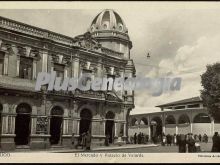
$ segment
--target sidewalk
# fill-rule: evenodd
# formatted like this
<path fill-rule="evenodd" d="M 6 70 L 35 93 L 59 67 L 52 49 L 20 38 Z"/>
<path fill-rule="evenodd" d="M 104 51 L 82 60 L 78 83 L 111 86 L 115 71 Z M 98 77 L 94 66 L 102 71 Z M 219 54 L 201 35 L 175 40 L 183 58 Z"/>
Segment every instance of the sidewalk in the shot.
<path fill-rule="evenodd" d="M 66 149 L 54 150 L 50 150 L 47 152 L 56 153 L 60 153 L 75 152 L 85 152 L 100 151 L 105 151 L 110 150 L 108 151 L 115 150 L 126 149 L 141 148 L 153 147 L 157 147 L 159 145 L 151 144 L 142 144 L 136 145 L 138 144 L 134 145 L 136 144 L 128 144 L 120 146 L 116 145 L 108 146 L 109 147 L 105 146 L 101 146 L 96 148 L 97 147 L 91 148 L 91 150 L 90 151 L 86 151 L 82 149 Z"/>
<path fill-rule="evenodd" d="M 91 147 L 91 149 L 90 151 L 86 151 L 83 149 L 78 148 L 80 149 L 60 148 L 53 148 L 42 150 L 37 150 L 23 149 L 19 151 L 19 150 L 13 152 L 26 152 L 37 153 L 42 152 L 46 153 L 44 152 L 51 153 L 69 153 L 84 152 L 101 151 L 105 151 L 110 150 L 108 151 L 115 150 L 126 149 L 143 148 L 153 147 L 157 147 L 159 145 L 153 144 L 126 144 L 121 146 L 117 145 L 105 146 L 101 146 Z"/>

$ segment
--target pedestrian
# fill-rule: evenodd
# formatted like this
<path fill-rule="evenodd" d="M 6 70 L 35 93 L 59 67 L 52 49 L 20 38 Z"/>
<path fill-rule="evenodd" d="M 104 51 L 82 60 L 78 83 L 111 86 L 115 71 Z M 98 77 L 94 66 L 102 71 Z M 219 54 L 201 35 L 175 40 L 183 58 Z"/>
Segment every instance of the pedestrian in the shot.
<path fill-rule="evenodd" d="M 135 131 L 134 138 L 134 144 L 137 144 L 137 133 Z"/>
<path fill-rule="evenodd" d="M 141 137 L 141 144 L 144 144 L 144 134 L 142 132 Z"/>
<path fill-rule="evenodd" d="M 177 136 L 178 135 L 174 134 L 173 139 L 173 144 L 176 145 L 177 145 Z"/>
<path fill-rule="evenodd" d="M 88 130 L 85 136 L 85 144 L 86 150 L 90 150 L 91 144 L 91 135 L 89 131 Z"/>
<path fill-rule="evenodd" d="M 213 144 L 211 152 L 220 152 L 220 138 L 218 132 L 215 132 L 214 136 L 212 138 Z"/>
<path fill-rule="evenodd" d="M 107 134 L 105 138 L 105 146 L 109 146 L 109 140 L 110 136 Z"/>
<path fill-rule="evenodd" d="M 163 132 L 162 137 L 162 146 L 165 146 L 166 140 L 166 136 Z"/>
<path fill-rule="evenodd" d="M 179 145 L 179 143 L 180 135 L 178 133 L 176 137 L 177 141 L 177 145 Z"/>
<path fill-rule="evenodd" d="M 71 137 L 72 145 L 73 148 L 75 141 L 75 139 L 74 135 L 76 134 L 72 133 L 72 139 Z"/>
<path fill-rule="evenodd" d="M 134 137 L 130 136 L 130 144 L 133 144 L 134 142 L 133 138 Z"/>
<path fill-rule="evenodd" d="M 137 137 L 138 143 L 139 144 L 141 144 L 141 132 L 140 132 Z"/>
<path fill-rule="evenodd" d="M 201 142 L 202 141 L 202 137 L 200 133 L 199 135 L 199 141 Z"/>
<path fill-rule="evenodd" d="M 205 136 L 205 142 L 208 143 L 208 137 L 206 133 Z"/>
<path fill-rule="evenodd" d="M 194 140 L 195 135 L 194 138 L 191 132 L 188 137 L 187 143 L 188 145 L 188 152 L 191 153 L 195 152 L 196 151 L 195 144 L 195 138 Z"/>
<path fill-rule="evenodd" d="M 167 147 L 168 145 L 171 146 L 172 138 L 170 134 L 169 133 L 166 137 L 167 141 Z"/>
<path fill-rule="evenodd" d="M 86 133 L 85 131 L 82 135 L 82 139 L 81 142 L 82 150 L 86 145 Z"/>
<path fill-rule="evenodd" d="M 185 153 L 186 151 L 186 136 L 184 134 L 180 134 L 179 137 L 179 143 L 178 141 L 179 149 L 180 154 L 181 153 Z"/>

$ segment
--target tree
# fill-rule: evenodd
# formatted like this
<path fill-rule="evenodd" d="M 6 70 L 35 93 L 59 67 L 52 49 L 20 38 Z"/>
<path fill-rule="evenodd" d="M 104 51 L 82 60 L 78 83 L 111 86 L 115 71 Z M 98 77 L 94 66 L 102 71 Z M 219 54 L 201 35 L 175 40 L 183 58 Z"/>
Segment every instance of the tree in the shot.
<path fill-rule="evenodd" d="M 201 75 L 201 83 L 203 88 L 201 91 L 201 97 L 211 116 L 216 120 L 214 121 L 220 121 L 220 63 L 215 63 L 211 65 L 207 65 L 206 70 L 206 72 Z"/>

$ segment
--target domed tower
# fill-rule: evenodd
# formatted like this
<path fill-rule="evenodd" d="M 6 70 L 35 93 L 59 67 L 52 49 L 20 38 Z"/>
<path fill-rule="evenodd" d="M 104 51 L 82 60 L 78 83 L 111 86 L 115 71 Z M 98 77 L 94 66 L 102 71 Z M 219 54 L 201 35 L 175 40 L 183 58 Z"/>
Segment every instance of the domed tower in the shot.
<path fill-rule="evenodd" d="M 104 10 L 95 17 L 90 26 L 89 31 L 96 40 L 102 44 L 102 46 L 107 48 L 124 54 L 124 58 L 129 59 L 130 59 L 130 50 L 132 47 L 132 42 L 131 42 L 128 34 L 128 30 L 124 22 L 120 16 L 113 10 L 108 9 Z"/>

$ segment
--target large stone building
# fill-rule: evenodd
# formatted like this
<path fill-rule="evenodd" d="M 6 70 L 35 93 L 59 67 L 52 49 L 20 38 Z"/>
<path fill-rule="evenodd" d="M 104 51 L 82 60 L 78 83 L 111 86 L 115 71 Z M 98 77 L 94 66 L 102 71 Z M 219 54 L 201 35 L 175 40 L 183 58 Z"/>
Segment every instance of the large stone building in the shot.
<path fill-rule="evenodd" d="M 0 82 L 1 138 L 0 142 L 2 150 L 11 150 L 24 147 L 33 149 L 38 148 L 49 148 L 55 146 L 70 146 L 72 133 L 77 139 L 82 132 L 90 131 L 92 135 L 92 144 L 104 144 L 104 140 L 107 134 L 110 135 L 110 142 L 113 143 L 120 135 L 125 141 L 128 133 L 127 125 L 128 117 L 131 110 L 134 106 L 134 95 L 133 91 L 122 91 L 118 92 L 112 91 L 83 91 L 77 90 L 73 93 L 64 91 L 48 91 L 43 87 L 40 92 L 35 91 L 35 85 L 37 76 L 39 72 L 47 72 L 56 71 L 57 76 L 65 78 L 70 77 L 78 77 L 84 73 L 90 73 L 94 76 L 101 77 L 115 78 L 119 77 L 126 78 L 135 76 L 135 68 L 132 60 L 130 57 L 130 50 L 132 47 L 132 43 L 129 38 L 127 27 L 119 15 L 114 10 L 104 10 L 94 18 L 88 30 L 85 34 L 74 37 L 70 37 L 9 19 L 0 17 Z"/>
<path fill-rule="evenodd" d="M 162 108 L 160 112 L 149 113 L 143 114 L 130 115 L 129 120 L 129 136 L 133 136 L 135 132 L 137 133 L 142 132 L 149 135 L 150 138 L 161 135 L 162 133 L 174 135 L 175 134 L 186 134 L 191 133 L 199 135 L 207 134 L 210 137 L 212 137 L 215 131 L 220 131 L 220 122 L 213 119 L 209 114 L 200 97 L 195 97 L 191 98 L 164 104 L 156 107 Z"/>

